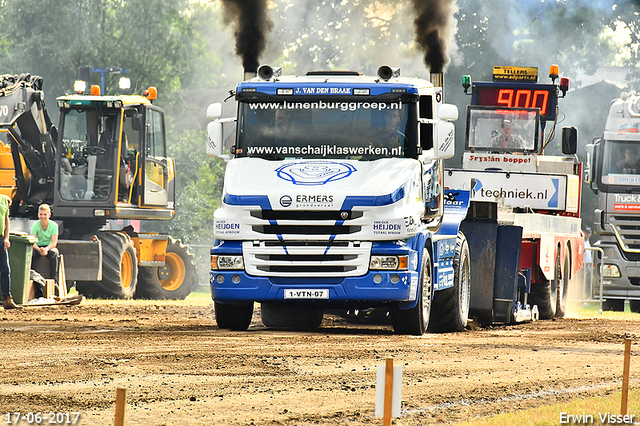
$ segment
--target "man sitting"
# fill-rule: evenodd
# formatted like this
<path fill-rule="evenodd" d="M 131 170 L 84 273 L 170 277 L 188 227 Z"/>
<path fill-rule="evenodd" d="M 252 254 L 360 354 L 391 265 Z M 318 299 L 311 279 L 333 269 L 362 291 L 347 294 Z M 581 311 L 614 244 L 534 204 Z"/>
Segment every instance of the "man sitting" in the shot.
<path fill-rule="evenodd" d="M 58 240 L 58 224 L 50 220 L 51 214 L 50 206 L 47 204 L 40 204 L 38 214 L 39 221 L 32 224 L 31 234 L 37 238 L 37 242 L 33 246 L 33 250 L 32 265 L 34 265 L 39 258 L 44 257 L 48 258 L 49 262 L 49 276 L 46 278 L 51 278 L 57 281 L 58 263 L 59 252 L 56 247 Z"/>

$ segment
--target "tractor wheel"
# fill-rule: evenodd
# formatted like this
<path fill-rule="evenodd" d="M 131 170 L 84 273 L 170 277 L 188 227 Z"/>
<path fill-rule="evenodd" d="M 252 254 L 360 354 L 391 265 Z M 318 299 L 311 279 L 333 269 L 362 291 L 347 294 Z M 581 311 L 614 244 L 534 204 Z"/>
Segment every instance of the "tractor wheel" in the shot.
<path fill-rule="evenodd" d="M 136 291 L 138 267 L 137 264 L 136 251 L 133 243 L 127 234 L 116 232 L 101 232 L 97 235 L 101 242 L 102 250 L 102 280 L 93 282 L 77 282 L 77 286 L 78 292 L 89 297 L 100 298 L 131 299 Z"/>
<path fill-rule="evenodd" d="M 140 270 L 138 287 L 135 298 L 180 300 L 186 298 L 192 291 L 196 285 L 196 270 L 193 256 L 188 247 L 179 240 L 169 237 L 165 259 L 165 265 L 161 267 L 141 267 Z"/>
<path fill-rule="evenodd" d="M 224 329 L 228 329 L 238 331 L 246 331 L 248 328 L 251 322 L 253 314 L 253 301 L 246 304 L 232 303 L 223 303 L 214 301 L 215 320 L 219 328 Z"/>
<path fill-rule="evenodd" d="M 433 306 L 428 330 L 431 332 L 452 332 L 463 331 L 467 325 L 469 314 L 471 289 L 470 278 L 470 257 L 468 244 L 464 235 L 460 232 L 457 237 L 456 250 L 453 263 L 454 273 L 454 286 L 450 288 L 436 292 L 433 298 Z"/>
<path fill-rule="evenodd" d="M 395 333 L 400 334 L 423 335 L 428 329 L 431 312 L 433 291 L 433 282 L 432 277 L 433 265 L 431 255 L 425 247 L 423 250 L 417 299 L 416 307 L 404 310 L 399 309 L 397 305 L 394 304 L 391 309 L 391 313 L 393 328 Z"/>

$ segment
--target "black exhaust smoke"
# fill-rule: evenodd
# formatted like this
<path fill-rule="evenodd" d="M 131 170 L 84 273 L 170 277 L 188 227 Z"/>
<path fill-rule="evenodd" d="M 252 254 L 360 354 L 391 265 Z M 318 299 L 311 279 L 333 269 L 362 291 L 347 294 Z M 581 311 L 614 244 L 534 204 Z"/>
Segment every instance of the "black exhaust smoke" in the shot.
<path fill-rule="evenodd" d="M 266 46 L 266 34 L 273 29 L 273 22 L 268 19 L 267 14 L 267 0 L 223 0 L 223 5 L 226 23 L 235 22 L 236 53 L 241 57 L 245 75 L 256 75 L 259 64 L 260 57 Z"/>
<path fill-rule="evenodd" d="M 456 24 L 453 16 L 457 9 L 455 5 L 455 0 L 412 0 L 417 17 L 414 22 L 416 30 L 416 40 L 423 49 L 425 53 L 424 60 L 425 65 L 429 68 L 431 73 L 442 73 L 449 60 L 447 52 L 448 50 L 448 45 L 456 30 Z"/>

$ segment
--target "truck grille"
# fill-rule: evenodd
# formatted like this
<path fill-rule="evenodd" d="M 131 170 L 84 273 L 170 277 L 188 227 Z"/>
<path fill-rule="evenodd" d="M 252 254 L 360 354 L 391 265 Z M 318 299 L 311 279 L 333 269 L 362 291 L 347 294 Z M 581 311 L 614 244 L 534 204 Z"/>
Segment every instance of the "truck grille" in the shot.
<path fill-rule="evenodd" d="M 357 233 L 362 230 L 362 226 L 350 225 L 349 221 L 363 217 L 363 211 L 289 211 L 267 210 L 255 210 L 250 212 L 252 217 L 268 221 L 269 223 L 253 225 L 252 230 L 258 233 L 268 235 L 327 235 L 327 240 L 334 235 L 348 235 Z"/>
<path fill-rule="evenodd" d="M 640 260 L 640 217 L 636 217 L 623 215 L 610 215 L 609 220 L 610 224 L 614 230 L 622 249 L 630 260 Z"/>
<path fill-rule="evenodd" d="M 243 246 L 244 259 L 247 273 L 256 276 L 325 277 L 332 277 L 361 276 L 367 272 L 370 259 L 371 242 L 339 241 L 262 241 L 258 242 L 244 241 Z"/>
<path fill-rule="evenodd" d="M 361 230 L 361 226 L 351 226 L 329 225 L 324 226 L 320 225 L 257 225 L 252 226 L 252 230 L 258 233 L 274 235 L 294 234 L 301 235 L 341 235 L 357 233 Z"/>

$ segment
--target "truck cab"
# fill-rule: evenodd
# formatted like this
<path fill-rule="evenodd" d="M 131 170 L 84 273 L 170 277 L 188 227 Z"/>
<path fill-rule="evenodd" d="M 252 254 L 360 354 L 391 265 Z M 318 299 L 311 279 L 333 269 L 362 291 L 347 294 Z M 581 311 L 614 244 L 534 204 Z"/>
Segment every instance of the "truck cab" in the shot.
<path fill-rule="evenodd" d="M 300 318 L 308 318 L 304 325 L 318 326 L 324 309 L 358 309 L 384 306 L 391 310 L 397 333 L 423 334 L 429 327 L 434 293 L 454 287 L 454 268 L 457 234 L 443 236 L 435 235 L 442 223 L 444 203 L 442 159 L 453 156 L 454 138 L 453 120 L 457 119 L 457 107 L 442 103 L 442 89 L 425 80 L 398 76 L 400 71 L 381 66 L 377 76 L 365 76 L 358 72 L 310 72 L 303 76 L 282 76 L 270 67 L 262 67 L 256 77 L 238 84 L 234 93 L 238 106 L 236 120 L 221 119 L 221 104 L 210 105 L 207 153 L 228 160 L 221 205 L 214 215 L 215 242 L 212 251 L 211 289 L 219 327 L 244 330 L 249 326 L 254 302 L 262 303 L 262 322 L 269 326 L 295 325 Z M 227 155 L 223 149 L 222 122 L 236 122 L 236 133 Z M 431 326 L 465 328 L 467 309 L 457 307 L 454 326 L 435 319 Z"/>
<path fill-rule="evenodd" d="M 493 67 L 493 81 L 472 83 L 469 75 L 462 78 L 465 92 L 471 87 L 471 102 L 467 109 L 465 147 L 462 157 L 462 168 L 446 170 L 445 181 L 448 188 L 470 190 L 471 201 L 496 203 L 497 209 L 494 220 L 521 228 L 521 242 L 514 247 L 519 257 L 518 275 L 522 276 L 516 292 L 508 293 L 507 300 L 515 295 L 513 319 L 518 317 L 518 306 L 535 308 L 541 320 L 565 316 L 570 285 L 582 266 L 583 241 L 581 231 L 580 206 L 582 165 L 575 156 L 577 145 L 577 128 L 562 129 L 562 155 L 552 155 L 548 153 L 555 129 L 559 97 L 564 96 L 568 88 L 568 80 L 563 78 L 557 85 L 558 73 L 557 66 L 552 66 L 549 75 L 553 79 L 551 84 L 538 83 L 537 67 Z M 479 301 L 483 289 L 492 289 L 494 284 L 491 277 L 487 280 L 477 274 L 478 268 L 472 268 L 475 286 L 472 301 Z M 474 306 L 472 302 L 471 312 L 488 319 L 491 305 Z"/>
<path fill-rule="evenodd" d="M 595 212 L 594 234 L 598 237 L 594 247 L 604 250 L 596 255 L 602 262 L 602 295 L 599 288 L 595 288 L 595 293 L 602 296 L 604 310 L 624 311 L 624 300 L 628 299 L 632 312 L 640 312 L 640 234 L 637 230 L 637 222 L 640 215 L 640 159 L 638 155 L 640 119 L 640 98 L 636 95 L 623 95 L 618 99 L 612 100 L 603 135 L 587 146 L 587 165 L 584 176 L 586 181 L 597 196 L 597 204 Z"/>

